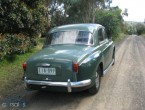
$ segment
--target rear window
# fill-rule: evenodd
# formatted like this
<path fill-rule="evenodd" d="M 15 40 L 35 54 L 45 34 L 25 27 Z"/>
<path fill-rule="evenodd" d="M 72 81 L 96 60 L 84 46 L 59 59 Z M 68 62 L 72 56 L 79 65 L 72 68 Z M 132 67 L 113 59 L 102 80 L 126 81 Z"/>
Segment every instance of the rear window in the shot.
<path fill-rule="evenodd" d="M 93 45 L 94 43 L 94 39 L 91 33 L 86 31 L 68 30 L 70 31 L 64 31 L 56 32 L 49 34 L 49 35 L 46 40 L 47 44 L 51 45 L 62 44 L 78 44 L 89 45 Z"/>

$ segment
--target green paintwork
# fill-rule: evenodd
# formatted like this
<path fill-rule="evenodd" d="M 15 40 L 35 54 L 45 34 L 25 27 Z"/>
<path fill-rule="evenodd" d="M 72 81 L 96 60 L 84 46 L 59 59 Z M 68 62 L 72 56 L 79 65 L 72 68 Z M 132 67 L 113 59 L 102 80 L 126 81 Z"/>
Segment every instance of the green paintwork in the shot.
<path fill-rule="evenodd" d="M 48 81 L 61 82 L 65 82 L 69 79 L 74 82 L 75 81 L 80 81 L 88 79 L 92 79 L 92 86 L 94 83 L 95 74 L 100 63 L 104 64 L 103 65 L 103 71 L 105 71 L 111 63 L 113 59 L 113 54 L 115 47 L 112 40 L 110 39 L 105 39 L 103 42 L 99 43 L 98 36 L 98 31 L 99 27 L 104 29 L 104 27 L 98 24 L 73 24 L 71 25 L 67 25 L 54 28 L 49 31 L 49 33 L 66 30 L 74 30 L 72 29 L 79 30 L 88 31 L 92 33 L 94 37 L 95 43 L 93 46 L 83 45 L 68 44 L 50 45 L 46 46 L 40 51 L 32 56 L 26 61 L 27 65 L 27 67 L 25 72 L 25 76 L 26 78 L 31 80 L 46 81 L 46 77 L 47 78 L 51 79 Z M 42 67 L 43 64 L 48 64 L 52 65 L 49 67 L 53 67 L 56 68 L 56 75 L 38 75 L 38 67 Z M 79 68 L 78 73 L 74 73 L 72 69 L 72 62 L 75 62 L 79 64 Z"/>

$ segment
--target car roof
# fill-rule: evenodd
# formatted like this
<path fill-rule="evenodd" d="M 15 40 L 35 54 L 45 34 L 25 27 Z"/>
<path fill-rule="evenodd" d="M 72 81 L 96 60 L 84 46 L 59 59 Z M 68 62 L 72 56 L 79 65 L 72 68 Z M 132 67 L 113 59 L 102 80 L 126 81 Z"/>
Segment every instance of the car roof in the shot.
<path fill-rule="evenodd" d="M 60 31 L 74 30 L 76 30 L 87 31 L 93 33 L 94 31 L 95 30 L 99 28 L 97 27 L 103 27 L 103 26 L 99 24 L 95 24 L 91 23 L 93 24 L 89 23 L 84 23 L 82 24 L 71 24 L 59 26 L 54 28 L 49 31 L 49 33 L 52 33 Z"/>

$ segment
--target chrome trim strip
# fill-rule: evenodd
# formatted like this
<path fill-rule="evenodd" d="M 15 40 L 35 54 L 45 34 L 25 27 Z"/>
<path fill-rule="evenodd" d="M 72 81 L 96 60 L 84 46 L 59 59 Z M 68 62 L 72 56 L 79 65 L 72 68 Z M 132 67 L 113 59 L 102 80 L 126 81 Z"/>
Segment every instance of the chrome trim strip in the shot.
<path fill-rule="evenodd" d="M 91 84 L 91 79 L 89 79 L 81 81 L 75 82 L 71 82 L 69 78 L 68 81 L 69 82 L 57 82 L 43 81 L 29 80 L 27 80 L 26 76 L 25 79 L 25 83 L 28 84 L 40 85 L 45 86 L 43 85 L 54 86 L 67 87 L 68 91 L 68 92 L 72 92 L 72 88 L 76 88 L 83 87 L 87 86 Z"/>
<path fill-rule="evenodd" d="M 107 73 L 114 62 L 114 58 L 111 63 L 106 70 L 104 70 L 103 74 L 105 75 Z"/>
<path fill-rule="evenodd" d="M 50 66 L 50 64 L 44 63 L 39 63 L 41 64 L 37 64 L 37 66 L 41 66 L 48 67 Z"/>

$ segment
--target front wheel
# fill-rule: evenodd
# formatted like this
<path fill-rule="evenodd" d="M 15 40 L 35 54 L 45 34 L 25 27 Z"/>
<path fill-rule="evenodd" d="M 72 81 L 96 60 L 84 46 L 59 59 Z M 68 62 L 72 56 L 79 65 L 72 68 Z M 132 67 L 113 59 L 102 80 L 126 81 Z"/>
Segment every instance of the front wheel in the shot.
<path fill-rule="evenodd" d="M 100 77 L 100 73 L 101 71 L 99 67 L 96 73 L 96 76 L 94 84 L 88 91 L 90 92 L 88 93 L 95 94 L 99 91 L 101 79 Z"/>

